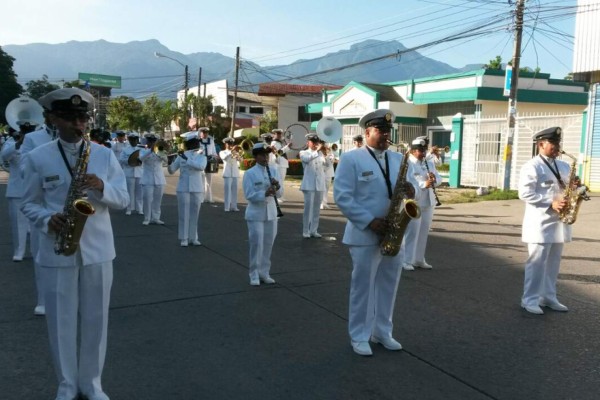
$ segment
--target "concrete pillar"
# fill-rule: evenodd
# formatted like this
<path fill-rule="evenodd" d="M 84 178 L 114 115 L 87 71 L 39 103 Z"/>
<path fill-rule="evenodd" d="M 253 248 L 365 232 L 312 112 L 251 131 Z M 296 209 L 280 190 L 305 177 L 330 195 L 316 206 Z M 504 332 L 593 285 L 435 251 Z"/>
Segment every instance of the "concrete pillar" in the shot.
<path fill-rule="evenodd" d="M 462 137 L 463 133 L 464 118 L 460 112 L 452 118 L 452 131 L 450 140 L 451 142 L 449 169 L 449 186 L 456 188 L 460 186 L 461 172 Z"/>

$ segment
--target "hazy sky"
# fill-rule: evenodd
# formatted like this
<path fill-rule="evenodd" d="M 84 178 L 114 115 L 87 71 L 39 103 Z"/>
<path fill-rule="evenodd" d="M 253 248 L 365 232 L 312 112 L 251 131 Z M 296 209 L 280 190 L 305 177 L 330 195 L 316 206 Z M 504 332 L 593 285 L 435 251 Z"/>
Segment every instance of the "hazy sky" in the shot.
<path fill-rule="evenodd" d="M 494 21 L 490 32 L 480 37 L 462 39 L 417 50 L 422 54 L 459 68 L 469 63 L 485 63 L 500 54 L 505 62 L 512 58 L 513 40 L 510 31 L 511 11 L 515 8 L 506 0 L 308 0 L 300 1 L 272 0 L 249 1 L 231 0 L 77 0 L 1 0 L 0 45 L 38 43 L 60 43 L 72 40 L 87 41 L 102 39 L 112 42 L 123 43 L 136 40 L 156 39 L 172 50 L 187 54 L 197 52 L 215 52 L 234 57 L 236 46 L 241 46 L 241 57 L 264 66 L 290 63 L 298 59 L 314 58 L 330 52 L 348 48 L 353 44 L 367 39 L 398 40 L 407 47 L 421 46 L 461 32 L 476 32 L 476 28 Z M 527 18 L 521 66 L 538 67 L 556 78 L 563 78 L 572 68 L 573 38 L 576 0 L 527 0 Z"/>

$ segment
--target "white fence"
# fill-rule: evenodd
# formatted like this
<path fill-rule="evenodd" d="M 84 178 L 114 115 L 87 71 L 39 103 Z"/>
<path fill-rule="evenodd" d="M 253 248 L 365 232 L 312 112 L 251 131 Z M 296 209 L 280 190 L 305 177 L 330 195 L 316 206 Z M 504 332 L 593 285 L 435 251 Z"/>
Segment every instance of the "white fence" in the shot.
<path fill-rule="evenodd" d="M 471 186 L 502 187 L 504 174 L 502 166 L 503 156 L 508 128 L 506 115 L 502 117 L 470 118 L 464 120 L 461 165 L 461 186 Z M 582 114 L 539 115 L 521 115 L 517 117 L 514 136 L 511 169 L 510 189 L 517 189 L 519 172 L 522 165 L 534 156 L 535 147 L 531 138 L 534 133 L 549 127 L 560 126 L 563 131 L 562 147 L 564 151 L 578 157 L 579 155 L 583 118 Z"/>

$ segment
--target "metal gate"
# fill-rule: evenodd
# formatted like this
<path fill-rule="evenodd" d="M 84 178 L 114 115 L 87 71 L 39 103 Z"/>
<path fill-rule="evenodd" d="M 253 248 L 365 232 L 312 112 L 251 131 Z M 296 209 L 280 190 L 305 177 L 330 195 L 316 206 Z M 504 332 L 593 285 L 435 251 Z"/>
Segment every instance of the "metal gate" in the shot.
<path fill-rule="evenodd" d="M 591 191 L 596 191 L 600 190 L 600 92 L 600 84 L 594 84 L 590 89 L 590 105 L 588 114 L 587 135 L 587 141 L 585 149 L 585 158 L 586 162 L 583 174 L 583 180 L 589 187 Z"/>
<path fill-rule="evenodd" d="M 508 129 L 507 124 L 507 117 L 494 117 L 465 119 L 463 127 L 463 139 L 461 161 L 461 185 L 466 186 L 502 187 L 503 179 L 503 174 L 501 166 L 504 146 Z M 517 189 L 520 170 L 523 164 L 532 158 L 536 152 L 531 136 L 536 132 L 552 126 L 560 126 L 563 130 L 563 139 L 562 146 L 565 152 L 578 156 L 580 147 L 583 116 L 579 114 L 557 115 L 540 114 L 536 115 L 520 115 L 516 122 L 512 151 L 510 189 Z"/>

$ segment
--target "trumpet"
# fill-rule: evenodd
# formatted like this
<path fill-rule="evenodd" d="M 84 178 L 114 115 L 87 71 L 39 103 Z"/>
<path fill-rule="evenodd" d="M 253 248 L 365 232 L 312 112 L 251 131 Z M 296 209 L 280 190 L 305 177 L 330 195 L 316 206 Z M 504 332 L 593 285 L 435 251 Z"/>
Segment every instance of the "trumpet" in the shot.
<path fill-rule="evenodd" d="M 439 157 L 440 156 L 441 156 L 442 151 L 446 154 L 450 152 L 450 147 L 448 146 L 446 146 L 442 148 L 438 146 L 433 146 L 432 149 L 432 153 L 433 153 Z"/>
<path fill-rule="evenodd" d="M 409 148 L 408 143 L 404 142 L 395 143 L 389 140 L 387 140 L 387 143 L 391 146 L 392 146 L 396 147 L 396 151 L 398 152 L 405 153 L 408 149 Z"/>
<path fill-rule="evenodd" d="M 243 157 L 241 152 L 242 150 L 241 146 L 237 145 L 231 149 L 231 154 L 234 159 L 238 161 L 242 161 Z"/>

